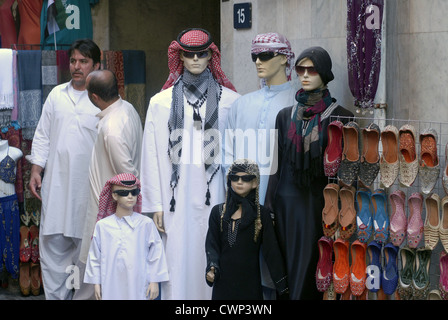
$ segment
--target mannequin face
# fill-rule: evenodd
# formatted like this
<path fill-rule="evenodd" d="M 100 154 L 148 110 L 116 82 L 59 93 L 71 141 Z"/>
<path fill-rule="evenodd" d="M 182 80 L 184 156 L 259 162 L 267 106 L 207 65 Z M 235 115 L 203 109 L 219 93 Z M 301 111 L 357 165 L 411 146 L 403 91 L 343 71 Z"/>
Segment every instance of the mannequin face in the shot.
<path fill-rule="evenodd" d="M 72 83 L 73 87 L 77 90 L 85 90 L 86 79 L 89 73 L 99 68 L 99 63 L 94 64 L 92 59 L 87 57 L 83 56 L 79 50 L 75 49 L 72 54 L 70 58 L 70 62 L 69 67 L 72 79 Z"/>
<path fill-rule="evenodd" d="M 287 81 L 286 72 L 287 56 L 279 54 L 274 57 L 266 61 L 261 61 L 258 57 L 255 62 L 258 77 L 266 80 L 267 85 L 279 85 L 284 83 Z"/>
<path fill-rule="evenodd" d="M 321 88 L 325 85 L 324 84 L 320 76 L 317 72 L 313 72 L 309 69 L 314 66 L 313 62 L 310 59 L 306 58 L 302 60 L 296 65 L 296 71 L 298 70 L 297 66 L 304 67 L 304 73 L 298 72 L 297 73 L 303 88 L 306 91 L 311 91 L 316 89 Z"/>
<path fill-rule="evenodd" d="M 249 194 L 251 190 L 255 189 L 257 187 L 258 183 L 257 179 L 255 178 L 248 182 L 243 181 L 240 177 L 238 181 L 231 181 L 231 186 L 234 191 L 239 195 L 243 197 L 245 197 Z M 234 175 L 239 176 L 247 176 L 248 174 L 243 172 L 239 172 L 234 174 Z"/>
<path fill-rule="evenodd" d="M 209 50 L 208 51 L 208 55 L 204 57 L 198 57 L 198 54 L 194 54 L 194 56 L 190 58 L 186 56 L 185 56 L 183 51 L 181 51 L 180 56 L 181 61 L 183 61 L 183 64 L 186 69 L 191 73 L 197 75 L 201 74 L 207 67 L 209 62 L 211 58 L 211 54 Z"/>
<path fill-rule="evenodd" d="M 113 185 L 112 191 L 112 195 L 113 199 L 117 202 L 117 211 L 122 210 L 132 212 L 133 208 L 137 202 L 137 195 L 133 196 L 130 192 L 125 196 L 121 196 L 115 192 L 113 191 L 121 190 L 125 190 L 127 191 L 137 189 L 136 187 L 127 187 L 115 185 Z"/>

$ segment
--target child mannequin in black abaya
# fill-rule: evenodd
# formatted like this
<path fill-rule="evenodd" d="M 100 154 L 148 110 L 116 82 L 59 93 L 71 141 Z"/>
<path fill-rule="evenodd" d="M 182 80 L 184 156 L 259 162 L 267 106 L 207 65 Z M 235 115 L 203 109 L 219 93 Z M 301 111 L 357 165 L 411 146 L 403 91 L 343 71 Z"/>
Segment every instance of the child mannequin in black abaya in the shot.
<path fill-rule="evenodd" d="M 235 161 L 229 169 L 227 177 L 227 195 L 225 203 L 214 206 L 211 212 L 209 220 L 209 228 L 206 239 L 206 254 L 207 258 L 206 281 L 213 289 L 212 299 L 216 300 L 229 299 L 243 299 L 248 300 L 263 299 L 259 260 L 259 254 L 262 249 L 267 262 L 270 274 L 275 283 L 278 294 L 285 298 L 288 291 L 286 273 L 270 214 L 268 210 L 259 204 L 258 190 L 259 182 L 259 169 L 257 164 L 250 160 L 244 159 Z"/>

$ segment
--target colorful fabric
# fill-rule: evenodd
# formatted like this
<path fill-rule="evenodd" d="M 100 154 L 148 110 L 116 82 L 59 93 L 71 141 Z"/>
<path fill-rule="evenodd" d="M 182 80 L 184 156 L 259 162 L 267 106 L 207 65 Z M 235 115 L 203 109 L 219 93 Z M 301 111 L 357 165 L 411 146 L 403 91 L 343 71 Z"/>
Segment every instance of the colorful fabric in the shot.
<path fill-rule="evenodd" d="M 257 35 L 252 41 L 251 53 L 258 54 L 264 52 L 278 52 L 278 53 L 286 56 L 288 61 L 286 69 L 287 80 L 291 80 L 292 71 L 294 67 L 294 61 L 295 55 L 291 48 L 290 43 L 286 37 L 278 33 L 266 33 Z"/>
<path fill-rule="evenodd" d="M 309 186 L 313 177 L 321 175 L 323 169 L 322 156 L 322 151 L 323 139 L 321 123 L 321 114 L 334 102 L 326 86 L 324 88 L 311 91 L 306 91 L 301 89 L 297 92 L 296 99 L 299 103 L 293 109 L 290 127 L 287 138 L 290 146 L 291 162 L 295 179 L 299 185 Z"/>
<path fill-rule="evenodd" d="M 13 50 L 9 49 L 0 49 L 0 64 L 2 71 L 0 74 L 0 109 L 13 109 L 14 105 L 13 82 Z"/>
<path fill-rule="evenodd" d="M 123 173 L 115 176 L 107 181 L 100 195 L 99 200 L 99 209 L 97 217 L 97 221 L 115 213 L 116 212 L 117 204 L 114 200 L 112 196 L 112 186 L 117 185 L 125 187 L 134 187 L 141 188 L 140 180 L 134 175 L 129 173 Z M 142 197 L 141 192 L 137 197 L 137 202 L 133 209 L 134 212 L 141 213 L 142 205 Z"/>
<path fill-rule="evenodd" d="M 221 55 L 217 46 L 213 43 L 210 35 L 203 30 L 199 29 L 191 29 L 180 34 L 177 41 L 172 41 L 168 49 L 168 65 L 170 73 L 168 78 L 162 89 L 164 90 L 174 85 L 174 84 L 182 74 L 184 69 L 183 64 L 180 58 L 180 51 L 196 52 L 208 50 L 211 50 L 212 56 L 208 67 L 212 73 L 216 81 L 220 84 L 234 91 L 237 91 L 221 69 Z"/>

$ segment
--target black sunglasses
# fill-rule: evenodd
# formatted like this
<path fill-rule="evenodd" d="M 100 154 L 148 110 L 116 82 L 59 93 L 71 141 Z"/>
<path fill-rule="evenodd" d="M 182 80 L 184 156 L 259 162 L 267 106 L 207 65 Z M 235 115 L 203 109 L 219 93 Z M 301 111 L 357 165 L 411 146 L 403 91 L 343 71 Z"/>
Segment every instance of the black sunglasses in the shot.
<path fill-rule="evenodd" d="M 314 66 L 296 66 L 295 68 L 297 73 L 299 76 L 303 76 L 307 70 L 308 74 L 308 75 L 313 76 L 317 75 L 318 73 Z"/>
<path fill-rule="evenodd" d="M 261 61 L 267 61 L 273 58 L 279 54 L 277 52 L 273 52 L 267 51 L 269 52 L 264 52 L 257 54 L 252 53 L 251 55 L 252 57 L 253 62 L 256 62 L 257 58 Z"/>
<path fill-rule="evenodd" d="M 232 182 L 236 182 L 240 180 L 240 177 L 243 182 L 249 182 L 253 180 L 257 176 L 253 175 L 246 175 L 240 176 L 235 174 L 231 174 L 230 176 L 229 174 L 229 178 Z"/>
<path fill-rule="evenodd" d="M 138 196 L 140 193 L 140 189 L 138 188 L 130 190 L 124 190 L 122 189 L 113 191 L 113 193 L 116 193 L 117 195 L 123 197 L 127 197 L 130 192 L 132 196 Z"/>
<path fill-rule="evenodd" d="M 209 52 L 207 49 L 206 51 L 194 52 L 183 51 L 183 56 L 187 58 L 194 58 L 194 57 L 196 54 L 198 58 L 204 58 L 208 57 L 209 53 Z"/>

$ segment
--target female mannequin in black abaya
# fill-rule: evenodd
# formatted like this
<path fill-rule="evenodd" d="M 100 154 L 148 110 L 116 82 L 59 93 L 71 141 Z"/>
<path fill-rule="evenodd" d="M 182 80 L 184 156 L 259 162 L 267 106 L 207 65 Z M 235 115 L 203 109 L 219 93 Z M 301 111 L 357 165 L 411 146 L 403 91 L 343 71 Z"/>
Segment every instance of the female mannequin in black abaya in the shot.
<path fill-rule="evenodd" d="M 328 141 L 327 132 L 327 127 L 333 116 L 353 117 L 352 113 L 337 104 L 330 94 L 326 84 L 335 78 L 331 70 L 332 64 L 329 54 L 322 47 L 312 47 L 303 51 L 298 58 L 295 65 L 302 87 L 296 94 L 297 105 L 285 108 L 277 114 L 276 125 L 278 132 L 277 150 L 278 154 L 278 171 L 270 177 L 265 204 L 275 213 L 275 227 L 286 261 L 291 299 L 322 299 L 322 293 L 318 292 L 316 285 L 315 274 L 319 255 L 317 242 L 323 234 L 322 227 L 322 211 L 324 206 L 323 189 L 328 183 L 328 178 L 324 175 L 323 162 L 323 155 Z"/>

